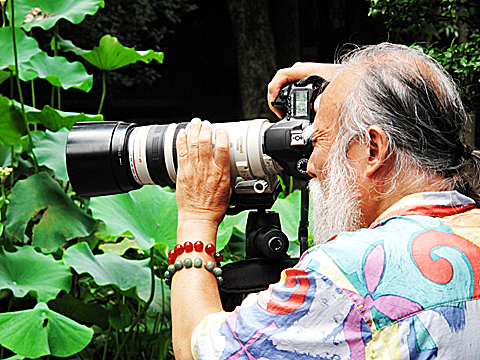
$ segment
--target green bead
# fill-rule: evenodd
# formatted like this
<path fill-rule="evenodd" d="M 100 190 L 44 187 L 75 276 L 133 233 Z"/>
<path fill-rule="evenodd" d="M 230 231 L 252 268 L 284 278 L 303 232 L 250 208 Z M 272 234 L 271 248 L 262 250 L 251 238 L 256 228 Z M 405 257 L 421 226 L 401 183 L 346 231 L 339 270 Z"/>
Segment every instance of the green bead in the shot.
<path fill-rule="evenodd" d="M 167 271 L 171 274 L 172 277 L 173 275 L 176 271 L 176 269 L 174 265 L 170 265 L 167 267 Z"/>
<path fill-rule="evenodd" d="M 186 268 L 191 268 L 193 264 L 193 263 L 192 259 L 188 258 L 185 258 L 183 262 L 183 264 L 185 267 Z"/>
<path fill-rule="evenodd" d="M 215 263 L 212 261 L 207 261 L 205 264 L 205 268 L 209 271 L 211 272 L 215 267 Z"/>
<path fill-rule="evenodd" d="M 215 267 L 212 272 L 213 272 L 213 273 L 215 277 L 219 277 L 222 276 L 223 273 L 221 268 L 217 267 Z"/>
<path fill-rule="evenodd" d="M 181 270 L 183 268 L 183 264 L 182 261 L 178 260 L 176 261 L 175 261 L 174 265 L 176 270 Z"/>
<path fill-rule="evenodd" d="M 166 272 L 165 270 L 164 277 L 166 279 L 171 279 L 172 276 L 170 272 L 167 270 Z"/>
<path fill-rule="evenodd" d="M 197 268 L 201 268 L 201 267 L 203 263 L 202 259 L 200 258 L 196 258 L 194 261 L 194 266 Z"/>
<path fill-rule="evenodd" d="M 224 280 L 223 281 L 223 277 L 219 276 L 218 278 L 217 276 L 217 282 L 220 287 L 222 285 Z"/>

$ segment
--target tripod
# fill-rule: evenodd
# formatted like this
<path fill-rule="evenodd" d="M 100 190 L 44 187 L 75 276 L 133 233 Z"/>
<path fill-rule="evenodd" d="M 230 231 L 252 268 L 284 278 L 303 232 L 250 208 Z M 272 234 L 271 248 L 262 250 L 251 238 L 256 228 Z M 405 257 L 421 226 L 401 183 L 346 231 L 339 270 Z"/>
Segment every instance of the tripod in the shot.
<path fill-rule="evenodd" d="M 279 214 L 272 211 L 267 211 L 262 207 L 258 206 L 255 210 L 249 212 L 246 229 L 246 256 L 244 260 L 227 264 L 222 267 L 224 282 L 220 289 L 222 304 L 225 311 L 232 311 L 248 294 L 257 292 L 267 289 L 270 284 L 278 282 L 282 271 L 294 266 L 294 262 L 287 253 L 288 249 L 288 238 L 281 230 Z M 301 182 L 301 215 L 298 232 L 301 254 L 308 249 L 308 191 L 306 181 Z"/>

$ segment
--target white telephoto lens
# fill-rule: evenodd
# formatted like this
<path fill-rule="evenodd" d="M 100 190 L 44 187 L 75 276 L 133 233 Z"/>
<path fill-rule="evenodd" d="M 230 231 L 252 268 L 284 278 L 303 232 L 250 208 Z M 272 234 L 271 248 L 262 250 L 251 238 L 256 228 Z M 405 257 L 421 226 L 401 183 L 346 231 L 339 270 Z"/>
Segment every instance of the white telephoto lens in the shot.
<path fill-rule="evenodd" d="M 228 131 L 229 144 L 231 175 L 233 177 L 240 177 L 246 180 L 261 178 L 266 178 L 269 174 L 278 173 L 280 168 L 269 156 L 263 153 L 264 132 L 272 125 L 267 119 L 256 119 L 236 122 L 213 124 L 214 131 L 218 128 L 224 128 Z"/>
<path fill-rule="evenodd" d="M 147 137 L 149 131 L 152 126 L 142 126 L 134 128 L 130 136 L 128 142 L 129 157 L 129 161 L 132 174 L 136 182 L 140 185 L 151 185 L 155 184 L 151 178 L 148 170 L 146 149 Z"/>

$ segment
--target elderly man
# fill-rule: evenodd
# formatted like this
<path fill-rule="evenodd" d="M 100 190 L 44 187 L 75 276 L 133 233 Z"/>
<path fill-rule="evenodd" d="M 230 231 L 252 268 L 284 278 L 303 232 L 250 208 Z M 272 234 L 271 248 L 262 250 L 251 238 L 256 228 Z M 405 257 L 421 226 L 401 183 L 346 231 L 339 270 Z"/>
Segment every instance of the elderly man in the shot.
<path fill-rule="evenodd" d="M 403 46 L 380 44 L 351 53 L 340 65 L 302 64 L 279 71 L 269 86 L 269 103 L 283 84 L 313 74 L 321 76 L 330 82 L 314 105 L 316 113 L 312 138 L 314 148 L 308 166 L 313 209 L 314 238 L 318 245 L 308 250 L 294 268 L 285 270 L 279 283 L 258 294 L 252 294 L 232 313 L 223 312 L 215 276 L 203 267 L 184 269 L 174 274 L 172 281 L 172 310 L 174 350 L 177 359 L 456 359 L 478 359 L 480 352 L 480 218 L 478 186 L 479 155 L 464 143 L 466 116 L 454 84 L 439 65 L 423 53 Z M 178 260 L 194 256 L 205 262 L 213 259 L 211 245 L 208 251 L 202 246 L 215 243 L 217 229 L 228 207 L 230 190 L 228 143 L 226 131 L 217 129 L 214 158 L 211 149 L 212 130 L 210 123 L 193 120 L 188 145 L 185 132 L 180 133 L 177 141 L 179 172 L 177 181 L 178 225 L 178 244 L 182 245 Z M 201 241 L 196 249 L 189 249 L 195 241 Z"/>

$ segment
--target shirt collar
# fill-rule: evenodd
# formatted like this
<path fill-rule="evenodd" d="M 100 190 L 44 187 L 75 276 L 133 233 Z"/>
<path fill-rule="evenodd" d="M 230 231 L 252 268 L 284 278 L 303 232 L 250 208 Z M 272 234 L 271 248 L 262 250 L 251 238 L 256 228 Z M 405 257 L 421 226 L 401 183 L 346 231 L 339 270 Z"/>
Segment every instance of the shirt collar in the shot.
<path fill-rule="evenodd" d="M 439 217 L 443 217 L 457 214 L 463 212 L 476 206 L 475 202 L 470 198 L 455 191 L 443 191 L 441 192 L 428 192 L 418 193 L 406 196 L 383 212 L 370 226 L 370 228 L 375 228 L 382 222 L 388 218 L 395 216 L 412 215 L 421 215 Z"/>

